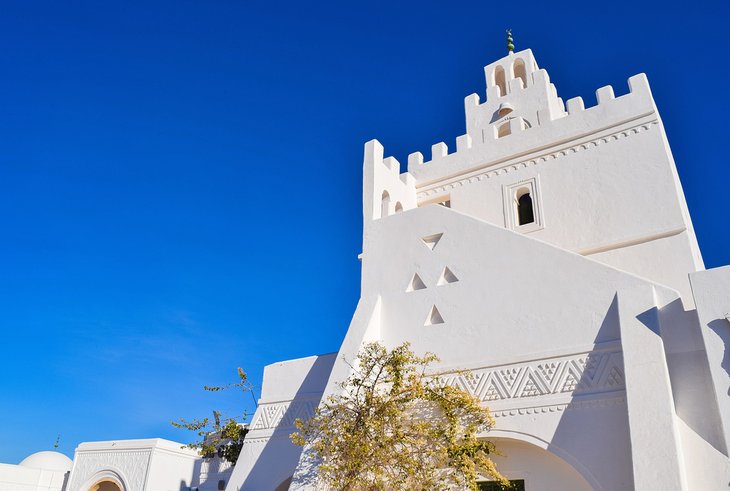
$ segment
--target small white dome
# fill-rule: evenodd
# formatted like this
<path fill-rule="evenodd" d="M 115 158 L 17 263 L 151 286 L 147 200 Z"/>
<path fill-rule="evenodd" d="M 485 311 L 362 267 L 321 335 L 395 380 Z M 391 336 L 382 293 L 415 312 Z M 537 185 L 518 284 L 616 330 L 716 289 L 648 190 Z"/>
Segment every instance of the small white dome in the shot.
<path fill-rule="evenodd" d="M 19 465 L 25 467 L 48 470 L 59 471 L 70 471 L 72 467 L 72 460 L 65 455 L 61 453 L 53 451 L 41 451 L 32 454 L 24 459 Z"/>

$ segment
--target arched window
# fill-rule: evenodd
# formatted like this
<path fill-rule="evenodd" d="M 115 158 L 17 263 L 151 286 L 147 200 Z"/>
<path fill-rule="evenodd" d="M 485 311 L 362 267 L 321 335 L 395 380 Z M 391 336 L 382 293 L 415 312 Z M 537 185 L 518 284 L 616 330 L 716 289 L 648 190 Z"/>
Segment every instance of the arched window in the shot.
<path fill-rule="evenodd" d="M 513 63 L 513 69 L 514 79 L 522 79 L 522 86 L 524 89 L 527 85 L 527 80 L 526 69 L 524 61 L 520 57 Z"/>
<path fill-rule="evenodd" d="M 382 195 L 381 202 L 381 218 L 384 217 L 388 216 L 389 212 L 389 208 L 390 200 L 389 193 L 385 190 Z"/>
<path fill-rule="evenodd" d="M 403 207 L 401 203 L 396 201 L 395 210 L 396 213 L 401 212 L 403 211 Z"/>
<path fill-rule="evenodd" d="M 518 221 L 518 225 L 523 225 L 535 222 L 534 217 L 533 202 L 531 197 L 529 191 L 525 190 L 518 198 L 517 201 Z"/>
<path fill-rule="evenodd" d="M 501 66 L 497 66 L 494 71 L 495 85 L 500 88 L 500 96 L 503 96 L 507 94 L 506 85 L 506 78 L 504 68 Z"/>

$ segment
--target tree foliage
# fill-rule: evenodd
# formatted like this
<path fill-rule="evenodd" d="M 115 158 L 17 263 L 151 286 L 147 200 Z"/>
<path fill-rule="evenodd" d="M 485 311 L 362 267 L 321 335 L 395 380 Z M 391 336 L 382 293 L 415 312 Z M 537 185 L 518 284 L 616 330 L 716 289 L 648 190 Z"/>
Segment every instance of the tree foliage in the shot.
<path fill-rule="evenodd" d="M 245 413 L 239 416 L 231 417 L 223 417 L 221 412 L 214 410 L 212 419 L 207 418 L 195 419 L 188 421 L 181 418 L 177 421 L 171 421 L 172 426 L 192 431 L 197 435 L 197 440 L 185 446 L 197 450 L 202 457 L 212 457 L 216 455 L 235 465 L 242 448 L 245 436 L 248 431 L 244 423 L 247 416 Z M 210 392 L 217 392 L 230 389 L 238 389 L 245 393 L 254 390 L 242 368 L 238 368 L 238 382 L 222 386 L 204 386 L 203 389 Z"/>
<path fill-rule="evenodd" d="M 309 421 L 296 420 L 297 432 L 290 436 L 295 445 L 308 446 L 308 454 L 317 467 L 318 479 L 329 488 L 337 490 L 375 491 L 380 490 L 401 490 L 478 489 L 477 480 L 480 476 L 490 476 L 508 487 L 509 483 L 497 470 L 489 455 L 497 452 L 492 442 L 478 438 L 478 434 L 491 428 L 495 423 L 487 407 L 482 407 L 477 397 L 462 389 L 449 385 L 438 375 L 427 374 L 428 367 L 439 359 L 434 355 L 415 356 L 407 342 L 390 351 L 378 343 L 364 345 L 352 367 L 352 374 L 340 385 L 341 393 L 326 398 Z"/>

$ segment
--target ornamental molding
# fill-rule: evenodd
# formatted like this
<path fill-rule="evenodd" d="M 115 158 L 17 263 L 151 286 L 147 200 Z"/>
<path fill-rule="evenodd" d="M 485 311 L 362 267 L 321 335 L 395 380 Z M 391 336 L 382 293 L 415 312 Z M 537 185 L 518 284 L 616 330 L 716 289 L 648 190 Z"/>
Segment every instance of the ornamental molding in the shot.
<path fill-rule="evenodd" d="M 249 437 L 245 438 L 243 442 L 244 446 L 251 445 L 260 445 L 265 444 L 272 438 L 268 437 L 254 438 L 247 438 Z"/>
<path fill-rule="evenodd" d="M 127 491 L 143 491 L 150 462 L 151 450 L 139 451 L 128 451 L 121 450 L 117 451 L 84 452 L 78 454 L 71 475 L 68 489 L 73 490 L 81 489 L 84 484 L 95 477 L 109 471 L 118 475 L 124 481 Z M 94 484 L 92 481 L 89 485 Z"/>
<path fill-rule="evenodd" d="M 294 423 L 297 418 L 304 420 L 311 418 L 319 402 L 319 398 L 315 399 L 301 400 L 262 404 L 258 408 L 251 422 L 251 430 L 281 429 L 294 428 Z"/>
<path fill-rule="evenodd" d="M 417 199 L 420 200 L 442 194 L 458 187 L 498 176 L 563 157 L 632 136 L 644 131 L 648 131 L 659 122 L 654 120 L 606 135 L 535 157 L 494 169 L 486 170 L 456 179 L 448 183 L 436 186 L 423 191 L 417 192 Z"/>
<path fill-rule="evenodd" d="M 621 405 L 625 404 L 626 399 L 623 395 L 618 397 L 614 397 L 585 400 L 578 400 L 560 404 L 554 404 L 542 406 L 523 407 L 514 409 L 509 409 L 490 412 L 495 418 L 522 415 L 543 414 L 562 412 L 568 410 L 585 409 L 607 407 Z"/>
<path fill-rule="evenodd" d="M 222 458 L 216 457 L 212 458 L 203 458 L 200 469 L 200 481 L 205 481 L 211 474 L 213 476 L 231 471 L 233 464 Z"/>
<path fill-rule="evenodd" d="M 486 403 L 503 402 L 515 402 L 519 400 L 533 401 L 537 398 L 561 396 L 567 397 L 600 394 L 625 390 L 622 352 L 618 349 L 609 351 L 593 351 L 576 354 L 529 361 L 520 363 L 475 369 L 464 373 L 443 374 L 439 379 L 442 384 L 463 388 Z"/>
<path fill-rule="evenodd" d="M 473 369 L 464 373 L 454 372 L 441 375 L 439 379 L 441 384 L 459 387 L 478 397 L 480 401 L 493 406 L 493 415 L 498 416 L 546 413 L 574 409 L 594 407 L 618 400 L 615 394 L 624 392 L 625 386 L 622 353 L 620 349 L 588 351 L 521 362 Z M 285 430 L 294 428 L 294 421 L 298 418 L 304 420 L 312 417 L 319 402 L 319 398 L 261 404 L 254 415 L 250 430 Z M 263 443 L 270 438 L 246 438 L 245 444 Z M 505 404 L 519 408 L 504 408 Z M 578 395 L 582 400 L 573 399 Z"/>

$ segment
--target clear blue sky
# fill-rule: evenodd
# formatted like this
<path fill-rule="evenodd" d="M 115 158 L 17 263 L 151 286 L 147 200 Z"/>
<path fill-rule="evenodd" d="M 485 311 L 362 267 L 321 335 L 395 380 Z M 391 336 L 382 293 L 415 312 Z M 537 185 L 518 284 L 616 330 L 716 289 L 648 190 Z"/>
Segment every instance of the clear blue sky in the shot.
<path fill-rule="evenodd" d="M 626 78 L 646 71 L 670 139 L 707 267 L 730 264 L 727 129 L 730 107 L 726 2 L 639 3 L 573 2 L 331 2 L 190 1 L 46 2 L 1 0 L 0 5 L 0 351 L 0 462 L 17 462 L 29 453 L 50 448 L 60 432 L 60 450 L 71 456 L 78 442 L 105 439 L 163 437 L 182 441 L 190 436 L 169 426 L 171 418 L 204 416 L 213 406 L 232 411 L 253 408 L 248 398 L 203 393 L 201 385 L 231 382 L 239 365 L 258 383 L 263 366 L 274 361 L 338 350 L 359 296 L 362 144 L 377 137 L 404 165 L 408 154 L 442 140 L 450 144 L 463 132 L 463 97 L 484 90 L 482 66 L 504 55 L 504 28 L 513 27 L 517 49 L 531 47 L 565 99 L 580 95 L 593 106 L 595 88 L 612 83 L 618 95 L 627 92 Z"/>

